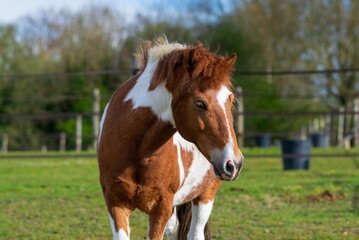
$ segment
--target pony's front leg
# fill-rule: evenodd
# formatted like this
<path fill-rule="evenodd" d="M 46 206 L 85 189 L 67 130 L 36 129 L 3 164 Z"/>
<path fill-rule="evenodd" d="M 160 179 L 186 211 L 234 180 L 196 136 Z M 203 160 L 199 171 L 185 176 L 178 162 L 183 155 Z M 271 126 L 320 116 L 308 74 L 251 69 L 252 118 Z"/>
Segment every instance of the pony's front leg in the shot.
<path fill-rule="evenodd" d="M 114 240 L 128 240 L 130 239 L 130 235 L 129 218 L 131 211 L 125 208 L 117 207 L 113 207 L 109 213 L 110 222 L 112 231 L 113 237 Z"/>
<path fill-rule="evenodd" d="M 179 223 L 176 210 L 176 207 L 173 207 L 173 211 L 171 216 L 167 223 L 165 231 L 166 235 L 169 240 L 176 240 L 178 239 Z"/>
<path fill-rule="evenodd" d="M 149 215 L 149 224 L 148 235 L 147 239 L 150 240 L 159 240 L 163 239 L 164 232 L 167 224 L 172 214 L 173 209 L 172 204 L 172 202 L 162 203 L 164 202 L 162 202 L 152 209 L 152 210 Z"/>
<path fill-rule="evenodd" d="M 210 216 L 212 210 L 213 204 L 213 200 L 210 200 L 206 202 L 196 201 L 192 201 L 191 208 L 192 206 L 192 213 L 190 229 L 187 238 L 193 240 L 204 240 L 205 238 L 204 234 L 204 230 Z"/>
<path fill-rule="evenodd" d="M 187 239 L 192 240 L 204 240 L 208 238 L 208 231 L 205 237 L 205 228 L 210 216 L 212 209 L 215 195 L 220 185 L 220 180 L 214 180 L 204 193 L 203 193 L 198 197 L 191 202 L 191 211 L 192 213 L 190 229 L 187 236 Z"/>
<path fill-rule="evenodd" d="M 129 218 L 133 210 L 135 210 L 135 205 L 133 202 L 134 196 L 136 192 L 136 186 L 119 180 L 115 180 L 111 179 L 111 181 L 107 181 L 107 186 L 104 180 L 101 181 L 101 185 L 108 212 L 109 214 L 111 227 L 113 235 L 113 239 L 118 240 L 130 240 L 130 233 Z"/>

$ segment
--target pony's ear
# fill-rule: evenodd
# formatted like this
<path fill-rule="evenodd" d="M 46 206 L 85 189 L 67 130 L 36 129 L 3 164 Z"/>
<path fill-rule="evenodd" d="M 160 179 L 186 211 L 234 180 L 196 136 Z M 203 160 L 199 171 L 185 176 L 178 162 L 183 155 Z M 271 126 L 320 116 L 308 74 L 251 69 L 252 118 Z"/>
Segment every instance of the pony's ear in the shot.
<path fill-rule="evenodd" d="M 231 56 L 226 58 L 225 60 L 225 64 L 229 69 L 232 68 L 237 58 L 237 54 L 235 53 L 234 52 Z"/>
<path fill-rule="evenodd" d="M 196 49 L 194 48 L 190 49 L 186 50 L 188 51 L 183 51 L 183 63 L 188 74 L 189 72 L 190 76 L 192 74 L 195 67 L 197 61 L 196 57 Z"/>

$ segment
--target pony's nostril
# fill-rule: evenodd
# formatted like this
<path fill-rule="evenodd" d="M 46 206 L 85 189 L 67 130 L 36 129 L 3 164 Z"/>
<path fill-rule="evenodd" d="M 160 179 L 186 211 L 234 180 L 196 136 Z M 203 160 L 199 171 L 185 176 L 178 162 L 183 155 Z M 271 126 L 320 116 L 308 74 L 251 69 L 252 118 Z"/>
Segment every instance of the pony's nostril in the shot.
<path fill-rule="evenodd" d="M 235 167 L 234 163 L 230 160 L 228 160 L 225 164 L 225 168 L 224 168 L 226 173 L 229 175 L 232 175 L 235 169 Z"/>

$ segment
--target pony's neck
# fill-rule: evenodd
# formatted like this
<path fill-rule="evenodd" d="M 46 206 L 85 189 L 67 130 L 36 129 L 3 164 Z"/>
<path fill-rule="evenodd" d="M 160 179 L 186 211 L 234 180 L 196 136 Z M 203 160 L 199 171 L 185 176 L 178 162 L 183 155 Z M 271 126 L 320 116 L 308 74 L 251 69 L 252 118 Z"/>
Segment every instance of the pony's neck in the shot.
<path fill-rule="evenodd" d="M 142 126 L 138 134 L 140 145 L 139 147 L 140 155 L 145 157 L 150 155 L 171 138 L 176 131 L 171 105 L 172 99 L 171 91 L 170 93 L 163 82 L 152 89 L 150 87 L 153 74 L 159 61 L 150 61 L 146 67 L 146 68 L 139 77 L 134 85 L 128 92 L 125 97 L 124 101 L 131 101 L 132 105 L 132 110 L 136 116 L 133 120 L 136 119 L 140 122 Z M 151 113 L 147 110 L 151 109 Z"/>
<path fill-rule="evenodd" d="M 140 139 L 139 153 L 142 159 L 143 158 L 144 158 L 152 156 L 156 151 L 158 149 L 162 146 L 175 134 L 176 130 L 170 123 L 167 123 L 157 119 L 157 121 L 149 123 L 148 127 L 144 133 L 143 133 L 141 141 Z"/>

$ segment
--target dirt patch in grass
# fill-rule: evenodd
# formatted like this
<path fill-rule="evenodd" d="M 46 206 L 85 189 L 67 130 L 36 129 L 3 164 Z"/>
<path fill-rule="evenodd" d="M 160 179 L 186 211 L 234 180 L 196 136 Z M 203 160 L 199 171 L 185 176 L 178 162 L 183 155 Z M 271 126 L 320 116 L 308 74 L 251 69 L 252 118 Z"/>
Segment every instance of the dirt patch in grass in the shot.
<path fill-rule="evenodd" d="M 306 197 L 307 201 L 310 202 L 315 202 L 330 201 L 334 202 L 337 201 L 339 196 L 332 192 L 328 190 L 326 190 L 321 193 L 316 195 L 310 195 Z"/>
<path fill-rule="evenodd" d="M 244 190 L 244 188 L 240 187 L 232 187 L 231 186 L 230 191 L 235 192 L 243 192 Z"/>

